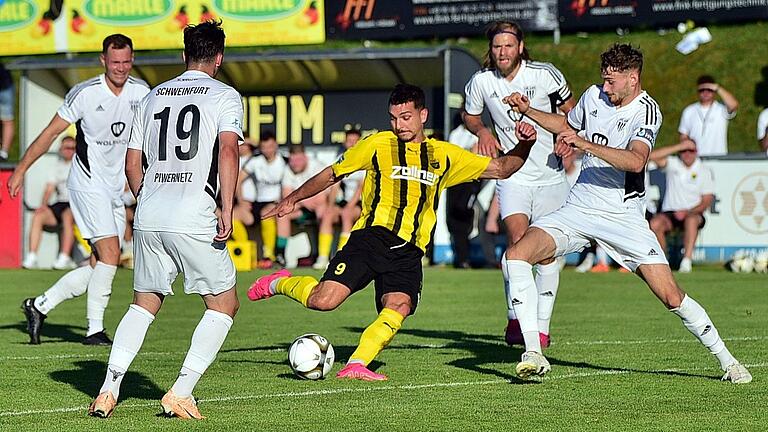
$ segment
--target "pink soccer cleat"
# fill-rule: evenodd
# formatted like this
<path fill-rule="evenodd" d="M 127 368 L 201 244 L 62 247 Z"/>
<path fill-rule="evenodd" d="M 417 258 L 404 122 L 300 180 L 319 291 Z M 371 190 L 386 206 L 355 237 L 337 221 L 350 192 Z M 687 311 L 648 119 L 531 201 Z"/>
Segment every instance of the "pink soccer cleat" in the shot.
<path fill-rule="evenodd" d="M 505 340 L 508 345 L 523 345 L 524 341 L 520 326 L 519 321 L 515 319 L 516 320 L 509 320 L 506 328 L 505 335 Z"/>
<path fill-rule="evenodd" d="M 336 377 L 338 378 L 355 379 L 367 381 L 383 381 L 388 379 L 386 375 L 376 373 L 370 370 L 364 365 L 360 363 L 349 363 L 337 373 Z"/>
<path fill-rule="evenodd" d="M 282 277 L 289 277 L 292 275 L 288 270 L 282 269 L 269 275 L 263 276 L 257 279 L 251 286 L 247 293 L 249 299 L 253 301 L 264 299 L 266 299 L 274 295 L 270 289 L 271 282 Z"/>

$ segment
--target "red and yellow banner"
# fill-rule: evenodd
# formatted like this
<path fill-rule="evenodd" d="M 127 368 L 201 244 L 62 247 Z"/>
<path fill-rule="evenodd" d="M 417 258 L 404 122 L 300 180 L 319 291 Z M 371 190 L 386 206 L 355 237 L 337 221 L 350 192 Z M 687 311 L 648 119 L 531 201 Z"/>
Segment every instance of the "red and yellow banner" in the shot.
<path fill-rule="evenodd" d="M 227 36 L 227 46 L 253 46 L 307 44 L 323 43 L 325 39 L 324 9 L 323 0 L 55 0 L 51 1 L 29 0 L 5 0 L 0 7 L 0 55 L 38 54 L 60 52 L 96 52 L 101 50 L 101 42 L 106 35 L 119 32 L 131 37 L 137 50 L 171 49 L 183 47 L 182 31 L 185 26 L 212 19 L 221 19 Z"/>

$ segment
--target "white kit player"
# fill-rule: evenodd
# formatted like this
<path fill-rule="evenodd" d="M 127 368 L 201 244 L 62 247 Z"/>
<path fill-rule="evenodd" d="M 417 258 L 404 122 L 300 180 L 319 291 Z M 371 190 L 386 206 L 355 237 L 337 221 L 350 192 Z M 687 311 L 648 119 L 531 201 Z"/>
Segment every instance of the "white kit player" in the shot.
<path fill-rule="evenodd" d="M 70 205 L 76 223 L 83 237 L 91 243 L 94 251 L 90 264 L 68 272 L 43 294 L 35 298 L 25 299 L 22 306 L 26 316 L 30 343 L 39 344 L 42 325 L 48 313 L 65 300 L 79 296 L 87 291 L 87 308 L 88 330 L 83 343 L 87 345 L 107 345 L 112 344 L 104 329 L 103 318 L 111 293 L 112 283 L 120 257 L 120 242 L 125 230 L 125 208 L 121 197 L 125 184 L 124 165 L 127 146 L 134 114 L 140 101 L 150 90 L 146 83 L 130 76 L 133 60 L 133 42 L 121 33 L 105 37 L 100 59 L 105 68 L 105 73 L 76 85 L 67 94 L 63 104 L 48 125 L 29 147 L 8 183 L 12 197 L 18 193 L 25 173 L 32 164 L 49 149 L 54 139 L 72 123 L 76 125 L 76 154 L 70 170 L 67 186 L 70 192 Z"/>
<path fill-rule="evenodd" d="M 559 136 L 555 151 L 562 156 L 568 156 L 575 148 L 585 152 L 580 175 L 564 206 L 534 222 L 522 239 L 507 251 L 505 264 L 509 277 L 509 290 L 514 299 L 513 305 L 525 337 L 525 350 L 516 368 L 517 375 L 524 378 L 534 375 L 545 375 L 551 367 L 542 353 L 538 338 L 533 336 L 537 330 L 535 299 L 537 294 L 531 271 L 532 264 L 582 250 L 593 241 L 605 249 L 612 258 L 626 268 L 638 274 L 669 310 L 680 317 L 684 325 L 716 357 L 725 373 L 722 379 L 735 383 L 749 383 L 752 378 L 748 370 L 731 355 L 705 310 L 679 287 L 673 277 L 663 251 L 644 217 L 645 166 L 662 122 L 662 116 L 656 101 L 642 89 L 640 78 L 644 58 L 638 50 L 627 44 L 616 44 L 601 55 L 601 72 L 604 84 L 591 86 L 581 97 L 578 103 L 566 118 L 532 108 L 526 96 L 516 92 L 505 99 L 515 110 Z"/>
<path fill-rule="evenodd" d="M 479 153 L 495 158 L 499 150 L 506 152 L 514 148 L 517 143 L 514 132 L 516 122 L 523 117 L 502 100 L 514 92 L 525 94 L 534 108 L 550 113 L 569 112 L 574 105 L 571 92 L 561 72 L 550 63 L 532 61 L 525 47 L 522 29 L 516 23 L 500 21 L 489 26 L 486 33 L 489 43 L 485 68 L 474 75 L 466 85 L 464 121 L 468 130 L 478 136 Z M 554 135 L 537 125 L 538 139 L 523 167 L 509 179 L 496 181 L 501 217 L 506 227 L 509 248 L 522 237 L 530 223 L 562 206 L 570 189 L 560 157 L 554 154 Z M 556 261 L 540 263 L 536 266 L 536 285 L 539 293 L 538 304 L 539 336 L 543 347 L 549 346 L 550 322 L 559 283 L 560 266 Z M 519 322 L 512 307 L 512 298 L 507 291 L 507 306 L 508 322 L 504 339 L 511 345 L 523 343 Z M 485 109 L 491 115 L 498 141 L 484 124 L 481 115 Z M 507 275 L 503 270 L 505 290 L 507 285 Z"/>
<path fill-rule="evenodd" d="M 184 56 L 186 71 L 179 76 L 154 88 L 142 102 L 132 131 L 126 163 L 126 173 L 131 190 L 138 197 L 134 224 L 134 300 L 117 328 L 103 386 L 89 409 L 89 415 L 105 418 L 111 414 L 118 400 L 121 381 L 143 342 L 149 327 L 160 309 L 165 296 L 173 294 L 172 284 L 179 273 L 184 273 L 184 292 L 200 294 L 207 309 L 192 336 L 192 341 L 177 380 L 160 401 L 165 415 L 201 419 L 192 392 L 199 379 L 215 358 L 228 333 L 239 305 L 235 289 L 236 277 L 234 266 L 225 245 L 232 231 L 232 216 L 239 164 L 238 144 L 243 141 L 242 126 L 243 109 L 240 95 L 235 89 L 214 79 L 223 61 L 225 35 L 218 22 L 209 21 L 184 28 Z M 216 198 L 220 191 L 221 211 L 217 221 Z"/>

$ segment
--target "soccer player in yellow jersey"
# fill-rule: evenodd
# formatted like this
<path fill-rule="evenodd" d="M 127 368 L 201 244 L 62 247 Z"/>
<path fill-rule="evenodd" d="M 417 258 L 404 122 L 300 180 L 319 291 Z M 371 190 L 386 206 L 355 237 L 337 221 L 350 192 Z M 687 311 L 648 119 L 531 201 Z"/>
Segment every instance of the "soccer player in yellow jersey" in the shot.
<path fill-rule="evenodd" d="M 392 130 L 368 136 L 346 151 L 336 162 L 319 173 L 282 200 L 265 218 L 290 214 L 300 201 L 313 196 L 358 170 L 367 171 L 362 194 L 363 210 L 344 248 L 334 256 L 320 281 L 310 276 L 293 276 L 284 270 L 259 278 L 247 293 L 251 300 L 265 299 L 276 294 L 286 295 L 310 309 L 325 311 L 334 310 L 349 296 L 375 281 L 377 318 L 362 334 L 359 345 L 337 377 L 375 381 L 388 379 L 385 375 L 373 372 L 366 367 L 393 338 L 407 316 L 413 313 L 418 305 L 422 282 L 421 258 L 434 230 L 439 195 L 447 187 L 472 180 L 507 178 L 522 167 L 536 138 L 535 128 L 526 122 L 517 122 L 516 132 L 520 144 L 504 156 L 494 159 L 474 154 L 449 143 L 426 138 L 423 129 L 428 117 L 424 93 L 420 88 L 406 84 L 398 84 L 390 95 L 389 112 Z"/>

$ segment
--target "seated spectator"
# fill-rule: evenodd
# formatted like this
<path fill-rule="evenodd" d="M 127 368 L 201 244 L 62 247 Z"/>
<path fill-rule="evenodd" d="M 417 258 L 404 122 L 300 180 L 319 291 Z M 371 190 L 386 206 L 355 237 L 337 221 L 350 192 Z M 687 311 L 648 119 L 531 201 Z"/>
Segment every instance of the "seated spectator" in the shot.
<path fill-rule="evenodd" d="M 757 135 L 758 143 L 762 151 L 768 153 L 768 107 L 759 114 L 757 124 Z"/>
<path fill-rule="evenodd" d="M 651 151 L 650 158 L 666 175 L 666 190 L 662 203 L 661 212 L 656 214 L 650 221 L 650 225 L 665 252 L 667 251 L 665 235 L 674 229 L 679 229 L 683 231 L 683 242 L 684 254 L 679 268 L 679 272 L 689 273 L 692 268 L 692 256 L 698 232 L 705 224 L 704 214 L 714 200 L 714 185 L 711 171 L 704 165 L 698 156 L 696 144 L 691 140 L 684 140 L 677 144 Z M 670 155 L 678 153 L 679 158 Z"/>
<path fill-rule="evenodd" d="M 0 162 L 4 162 L 8 160 L 10 148 L 14 140 L 15 128 L 15 118 L 14 114 L 15 106 L 15 87 L 11 75 L 0 62 L 0 126 L 1 130 L 0 141 Z"/>
<path fill-rule="evenodd" d="M 364 171 L 359 171 L 345 177 L 331 189 L 329 197 L 332 201 L 320 219 L 318 246 L 318 257 L 312 268 L 325 269 L 329 263 L 333 239 L 333 225 L 341 221 L 341 231 L 337 247 L 340 250 L 348 240 L 352 227 L 359 217 L 361 212 L 360 200 L 365 173 Z M 346 131 L 345 140 L 339 151 L 339 155 L 356 144 L 361 136 L 360 130 L 354 128 Z"/>
<path fill-rule="evenodd" d="M 59 228 L 59 254 L 53 265 L 54 270 L 71 269 L 76 266 L 70 255 L 74 242 L 74 221 L 72 213 L 69 207 L 69 196 L 66 184 L 70 168 L 75 152 L 75 139 L 68 136 L 61 140 L 59 151 L 60 158 L 55 167 L 51 172 L 40 205 L 34 212 L 29 233 L 29 250 L 21 266 L 28 269 L 37 268 L 38 252 L 43 230 L 47 228 Z M 49 205 L 49 201 L 54 193 L 56 193 L 56 203 Z"/>
<path fill-rule="evenodd" d="M 274 255 L 277 233 L 276 219 L 261 220 L 262 215 L 269 211 L 281 198 L 283 180 L 287 170 L 287 162 L 278 150 L 278 146 L 274 132 L 266 131 L 261 134 L 258 149 L 260 153 L 247 159 L 242 166 L 239 178 L 238 193 L 238 201 L 249 207 L 250 212 L 240 218 L 249 232 L 249 238 L 255 240 L 259 239 L 257 251 L 259 261 L 257 265 L 262 268 L 270 268 Z"/>
<path fill-rule="evenodd" d="M 277 239 L 275 252 L 277 264 L 285 267 L 285 250 L 288 239 L 291 235 L 291 222 L 304 223 L 309 220 L 321 218 L 328 205 L 327 201 L 330 188 L 313 197 L 301 201 L 294 212 L 277 220 Z M 313 158 L 306 154 L 302 144 L 292 145 L 289 152 L 288 168 L 282 180 L 282 197 L 285 197 L 323 169 L 323 165 Z M 327 234 L 326 231 L 320 234 Z"/>

